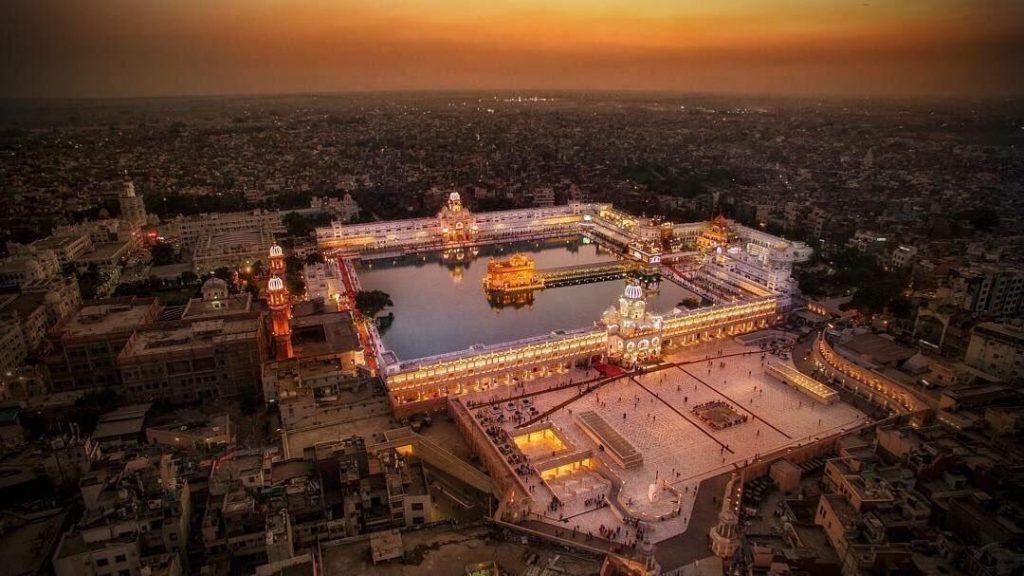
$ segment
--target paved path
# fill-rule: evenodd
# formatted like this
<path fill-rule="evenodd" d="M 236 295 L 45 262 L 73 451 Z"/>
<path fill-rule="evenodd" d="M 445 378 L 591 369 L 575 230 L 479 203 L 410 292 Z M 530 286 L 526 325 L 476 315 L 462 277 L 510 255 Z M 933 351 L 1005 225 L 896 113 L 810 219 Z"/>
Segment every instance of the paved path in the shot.
<path fill-rule="evenodd" d="M 700 483 L 695 501 L 691 511 L 686 531 L 659 542 L 656 546 L 655 555 L 663 572 L 689 564 L 711 555 L 708 539 L 709 530 L 717 523 L 721 500 L 731 473 L 723 473 Z"/>
<path fill-rule="evenodd" d="M 698 422 L 692 419 L 682 412 L 677 409 L 641 383 L 637 379 L 630 377 L 631 380 L 641 388 L 649 393 L 674 412 L 694 426 L 709 438 L 718 444 L 725 450 L 731 453 L 735 453 L 726 444 L 722 442 L 707 430 Z"/>
<path fill-rule="evenodd" d="M 723 393 L 689 371 L 679 366 L 676 367 L 692 378 L 721 396 L 726 399 L 736 407 L 748 413 L 752 416 L 788 439 L 792 439 L 792 437 L 767 421 L 739 402 Z"/>

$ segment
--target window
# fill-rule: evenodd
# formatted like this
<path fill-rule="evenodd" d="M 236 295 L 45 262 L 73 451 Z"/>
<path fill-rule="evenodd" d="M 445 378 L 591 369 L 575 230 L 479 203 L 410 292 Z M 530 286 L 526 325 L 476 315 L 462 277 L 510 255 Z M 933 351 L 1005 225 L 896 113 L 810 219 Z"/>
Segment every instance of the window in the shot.
<path fill-rule="evenodd" d="M 99 566 L 107 566 L 109 563 L 109 559 L 105 558 L 100 558 L 96 560 L 96 565 Z"/>
<path fill-rule="evenodd" d="M 127 560 L 126 555 L 120 554 L 122 555 L 119 555 L 115 556 L 115 562 L 118 563 L 122 563 L 126 561 Z"/>
<path fill-rule="evenodd" d="M 425 508 L 424 507 L 423 503 L 422 503 L 416 502 L 418 503 L 412 503 L 411 506 L 411 510 L 416 511 L 421 511 Z"/>

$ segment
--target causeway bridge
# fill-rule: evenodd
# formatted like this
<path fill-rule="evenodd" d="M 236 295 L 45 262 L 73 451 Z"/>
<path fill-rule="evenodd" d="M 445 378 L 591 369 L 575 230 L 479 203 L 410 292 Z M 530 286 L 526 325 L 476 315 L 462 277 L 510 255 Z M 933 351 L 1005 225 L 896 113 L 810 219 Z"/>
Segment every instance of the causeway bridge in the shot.
<path fill-rule="evenodd" d="M 627 260 L 616 260 L 612 261 L 586 264 L 582 264 L 536 270 L 535 275 L 545 288 L 549 288 L 587 283 L 621 279 L 631 275 L 656 276 L 660 274 L 656 268 L 639 262 Z"/>

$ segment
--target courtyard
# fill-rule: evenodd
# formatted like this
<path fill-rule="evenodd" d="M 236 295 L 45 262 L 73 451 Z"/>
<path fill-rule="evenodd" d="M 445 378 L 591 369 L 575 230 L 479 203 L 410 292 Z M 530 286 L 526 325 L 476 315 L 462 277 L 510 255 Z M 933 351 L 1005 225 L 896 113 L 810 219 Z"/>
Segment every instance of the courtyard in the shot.
<path fill-rule="evenodd" d="M 641 520 L 645 536 L 656 543 L 686 530 L 698 485 L 703 480 L 737 468 L 762 455 L 807 443 L 866 423 L 867 416 L 846 404 L 822 405 L 765 372 L 768 362 L 779 359 L 755 345 L 746 345 L 730 340 L 709 343 L 668 354 L 663 363 L 645 373 L 622 376 L 587 393 L 576 384 L 545 392 L 546 387 L 593 380 L 595 371 L 573 370 L 561 376 L 528 382 L 513 395 L 530 394 L 530 419 L 514 414 L 507 400 L 484 408 L 494 413 L 509 412 L 500 424 L 512 437 L 519 434 L 515 427 L 542 416 L 578 451 L 588 451 L 602 463 L 580 468 L 579 484 L 588 488 L 575 498 L 563 488 L 574 479 L 570 475 L 559 475 L 560 482 L 552 488 L 540 475 L 552 454 L 532 450 L 523 456 L 536 471 L 523 479 L 531 487 L 533 502 L 531 511 L 537 518 L 583 534 L 614 534 L 611 539 L 625 543 L 635 541 L 637 526 L 626 526 L 604 501 L 615 496 L 594 475 L 594 467 L 619 479 L 618 501 L 630 515 Z M 643 457 L 641 464 L 622 468 L 579 424 L 580 414 L 595 412 Z M 694 406 L 712 407 L 731 424 L 719 430 L 693 413 Z M 496 399 L 495 390 L 466 395 L 475 405 Z M 550 505 L 557 494 L 560 506 Z"/>

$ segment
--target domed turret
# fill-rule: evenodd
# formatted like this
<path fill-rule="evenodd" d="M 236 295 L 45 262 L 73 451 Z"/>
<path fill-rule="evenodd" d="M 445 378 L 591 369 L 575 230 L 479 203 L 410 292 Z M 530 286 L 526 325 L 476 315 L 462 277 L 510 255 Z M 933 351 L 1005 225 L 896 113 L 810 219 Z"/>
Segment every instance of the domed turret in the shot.
<path fill-rule="evenodd" d="M 280 278 L 275 276 L 271 278 L 268 282 L 268 290 L 274 292 L 280 291 L 284 289 L 284 283 Z"/>
<path fill-rule="evenodd" d="M 284 274 L 286 270 L 286 265 L 282 247 L 275 242 L 269 249 L 269 271 L 272 276 L 280 276 Z"/>
<path fill-rule="evenodd" d="M 639 299 L 643 297 L 643 293 L 642 289 L 639 285 L 635 284 L 628 284 L 625 289 L 624 294 L 626 298 L 635 299 Z"/>
<path fill-rule="evenodd" d="M 217 277 L 211 277 L 204 282 L 201 288 L 202 300 L 207 301 L 223 299 L 228 297 L 229 291 L 227 282 Z"/>

